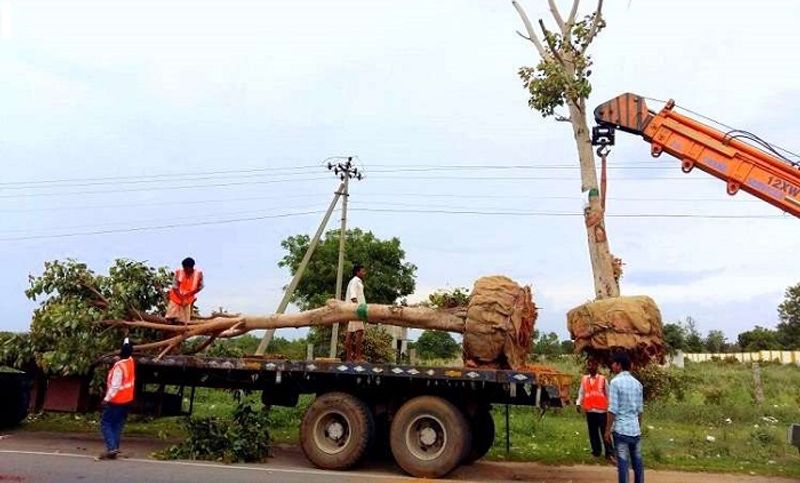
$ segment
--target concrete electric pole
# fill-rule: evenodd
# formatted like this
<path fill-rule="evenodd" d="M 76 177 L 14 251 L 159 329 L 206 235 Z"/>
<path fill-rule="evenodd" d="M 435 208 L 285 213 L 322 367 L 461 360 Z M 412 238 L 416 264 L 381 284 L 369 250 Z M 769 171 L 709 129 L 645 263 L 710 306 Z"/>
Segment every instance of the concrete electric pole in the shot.
<path fill-rule="evenodd" d="M 339 186 L 335 192 L 327 211 L 324 216 L 301 261 L 277 308 L 275 313 L 280 314 L 284 313 L 296 288 L 297 287 L 326 227 L 333 212 L 339 200 L 342 196 L 346 195 L 349 177 L 338 172 L 338 164 L 336 168 L 329 161 L 328 166 L 329 170 L 333 169 L 336 175 L 340 178 L 341 182 Z M 274 329 L 266 331 L 256 351 L 255 355 L 262 356 L 265 352 L 274 334 Z M 340 242 L 339 269 L 337 284 L 337 299 L 340 291 L 343 253 L 343 244 Z M 346 205 L 347 197 L 345 196 L 343 203 L 343 227 L 346 220 Z M 361 180 L 362 174 L 358 172 L 357 168 L 352 167 L 353 176 Z M 346 165 L 350 165 L 353 157 L 349 157 Z"/>
<path fill-rule="evenodd" d="M 333 171 L 338 176 L 342 182 L 343 190 L 341 226 L 340 225 L 339 255 L 337 269 L 336 289 L 335 296 L 337 300 L 343 300 L 344 296 L 342 292 L 344 258 L 346 242 L 347 206 L 349 195 L 349 179 L 362 179 L 362 174 L 352 163 L 353 157 L 349 156 L 344 162 L 340 162 L 333 164 L 328 162 L 328 169 Z M 336 358 L 338 340 L 339 324 L 335 323 L 332 328 L 329 358 Z"/>

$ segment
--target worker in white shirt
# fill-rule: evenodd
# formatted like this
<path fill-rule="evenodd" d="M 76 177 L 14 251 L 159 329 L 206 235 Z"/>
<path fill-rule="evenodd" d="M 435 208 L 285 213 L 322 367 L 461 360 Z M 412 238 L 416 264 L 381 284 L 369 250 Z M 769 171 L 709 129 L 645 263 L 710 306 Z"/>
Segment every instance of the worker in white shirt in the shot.
<path fill-rule="evenodd" d="M 364 337 L 365 325 L 362 320 L 348 322 L 345 340 L 345 360 L 350 361 L 363 361 Z M 353 303 L 362 304 L 366 304 L 363 281 L 366 274 L 366 270 L 364 266 L 360 264 L 355 264 L 352 271 L 353 275 L 347 286 L 346 293 L 346 300 Z"/>

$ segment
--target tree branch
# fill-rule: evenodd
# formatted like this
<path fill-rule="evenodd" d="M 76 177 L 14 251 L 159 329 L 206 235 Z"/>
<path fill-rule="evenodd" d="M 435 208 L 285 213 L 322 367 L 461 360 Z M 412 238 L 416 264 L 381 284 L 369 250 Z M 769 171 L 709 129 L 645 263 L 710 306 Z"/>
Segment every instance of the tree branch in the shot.
<path fill-rule="evenodd" d="M 574 25 L 577 12 L 579 6 L 580 0 L 574 0 L 569 16 L 566 22 L 568 30 L 571 34 L 571 29 Z"/>
<path fill-rule="evenodd" d="M 514 6 L 521 18 L 528 34 L 528 37 L 518 32 L 519 35 L 533 43 L 543 60 L 547 58 L 547 53 L 542 44 L 539 40 L 527 15 L 525 12 L 516 0 L 512 0 L 512 5 Z"/>
<path fill-rule="evenodd" d="M 566 63 L 563 58 L 558 51 L 555 45 L 552 40 L 552 37 L 546 29 L 543 21 L 539 18 L 539 24 L 546 42 L 547 42 L 550 49 L 553 55 L 562 67 L 566 67 Z"/>
<path fill-rule="evenodd" d="M 552 14 L 562 34 L 562 35 L 566 37 L 567 33 L 566 29 L 566 25 L 555 3 L 555 0 L 548 0 L 549 7 Z"/>
<path fill-rule="evenodd" d="M 219 334 L 215 333 L 216 334 L 213 334 L 205 340 L 202 344 L 192 351 L 191 350 L 191 354 L 199 353 L 200 352 L 204 350 L 208 347 L 218 338 Z"/>
<path fill-rule="evenodd" d="M 581 53 L 583 53 L 587 50 L 593 39 L 597 34 L 599 26 L 602 21 L 602 12 L 603 0 L 598 0 L 598 5 L 593 22 L 584 44 L 581 49 Z"/>

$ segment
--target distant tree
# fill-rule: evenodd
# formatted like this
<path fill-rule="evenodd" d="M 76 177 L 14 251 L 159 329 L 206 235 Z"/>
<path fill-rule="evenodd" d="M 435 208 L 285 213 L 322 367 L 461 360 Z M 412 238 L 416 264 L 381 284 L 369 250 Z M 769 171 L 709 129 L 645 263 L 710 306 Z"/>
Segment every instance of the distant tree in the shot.
<path fill-rule="evenodd" d="M 695 353 L 702 352 L 706 349 L 701 336 L 697 328 L 695 320 L 691 316 L 687 316 L 684 323 L 686 338 L 685 343 L 687 352 Z"/>
<path fill-rule="evenodd" d="M 416 266 L 405 261 L 405 253 L 397 237 L 382 241 L 371 233 L 357 228 L 347 231 L 346 238 L 347 255 L 344 263 L 345 285 L 348 280 L 354 263 L 359 263 L 367 267 L 367 277 L 365 281 L 365 298 L 370 303 L 393 304 L 414 291 Z M 302 278 L 297 287 L 292 301 L 302 310 L 308 310 L 322 306 L 326 300 L 334 298 L 338 260 L 340 230 L 332 230 L 327 232 L 317 247 Z M 280 245 L 288 252 L 277 265 L 289 268 L 291 275 L 295 274 L 310 243 L 310 237 L 304 234 L 287 237 Z M 315 356 L 328 356 L 332 328 L 326 327 L 311 327 L 309 338 L 314 345 Z M 380 348 L 381 333 L 374 331 L 370 333 L 378 338 L 368 343 Z M 340 327 L 339 334 L 343 336 L 345 329 Z"/>
<path fill-rule="evenodd" d="M 778 341 L 784 349 L 791 350 L 796 350 L 800 349 L 800 284 L 788 288 L 785 293 L 784 301 L 779 305 L 778 309 L 780 321 L 776 329 Z"/>
<path fill-rule="evenodd" d="M 459 354 L 461 347 L 448 332 L 425 330 L 416 342 L 415 347 L 420 358 L 425 359 L 451 359 Z"/>
<path fill-rule="evenodd" d="M 679 323 L 668 323 L 663 326 L 663 333 L 668 353 L 673 355 L 679 351 L 686 351 L 686 335 L 684 327 Z"/>
<path fill-rule="evenodd" d="M 347 231 L 346 246 L 347 254 L 344 266 L 345 278 L 348 280 L 354 263 L 360 263 L 367 268 L 367 279 L 365 283 L 365 297 L 369 303 L 391 304 L 414 292 L 416 266 L 405 261 L 405 253 L 397 237 L 382 241 L 371 232 L 366 232 L 356 228 Z M 322 306 L 326 300 L 334 298 L 339 248 L 339 230 L 330 230 L 318 245 L 311 259 L 304 275 L 297 287 L 293 301 L 302 310 L 307 310 Z M 288 267 L 292 275 L 294 275 L 310 243 L 310 237 L 304 234 L 289 237 L 282 241 L 281 246 L 288 252 L 279 263 L 279 267 Z"/>
<path fill-rule="evenodd" d="M 560 344 L 561 353 L 564 354 L 572 354 L 574 350 L 574 342 L 571 340 L 563 340 Z"/>
<path fill-rule="evenodd" d="M 757 326 L 752 330 L 738 334 L 738 344 L 743 350 L 748 351 L 769 350 L 780 349 L 780 344 L 778 340 L 776 331 L 759 326 Z"/>
<path fill-rule="evenodd" d="M 710 330 L 704 342 L 705 347 L 706 351 L 713 353 L 719 353 L 724 352 L 727 348 L 727 343 L 726 338 L 723 332 L 719 330 Z"/>
<path fill-rule="evenodd" d="M 534 338 L 535 342 L 532 347 L 532 351 L 534 355 L 555 356 L 562 354 L 561 347 L 558 335 L 555 332 L 543 333 L 536 331 L 534 333 Z"/>

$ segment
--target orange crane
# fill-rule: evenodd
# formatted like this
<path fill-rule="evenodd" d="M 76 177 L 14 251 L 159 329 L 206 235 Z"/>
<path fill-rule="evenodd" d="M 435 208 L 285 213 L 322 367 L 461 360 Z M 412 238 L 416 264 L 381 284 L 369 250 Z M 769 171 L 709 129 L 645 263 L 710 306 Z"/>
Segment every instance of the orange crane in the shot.
<path fill-rule="evenodd" d="M 626 92 L 598 106 L 594 112 L 597 125 L 593 130 L 592 144 L 602 146 L 597 150 L 600 155 L 605 146 L 614 145 L 614 129 L 640 135 L 651 144 L 651 153 L 655 158 L 665 152 L 681 160 L 681 170 L 687 174 L 695 167 L 727 183 L 727 194 L 734 195 L 741 189 L 794 216 L 800 217 L 800 166 L 782 155 L 775 148 L 751 133 L 739 130 L 724 132 L 674 111 L 675 103 L 670 99 L 661 111 L 657 113 L 648 109 L 644 97 Z M 763 147 L 763 150 L 740 139 L 746 139 Z"/>

